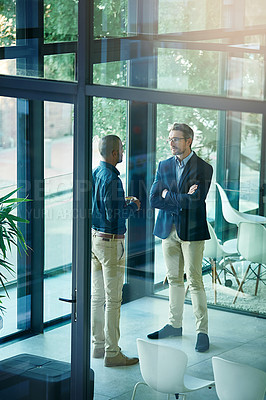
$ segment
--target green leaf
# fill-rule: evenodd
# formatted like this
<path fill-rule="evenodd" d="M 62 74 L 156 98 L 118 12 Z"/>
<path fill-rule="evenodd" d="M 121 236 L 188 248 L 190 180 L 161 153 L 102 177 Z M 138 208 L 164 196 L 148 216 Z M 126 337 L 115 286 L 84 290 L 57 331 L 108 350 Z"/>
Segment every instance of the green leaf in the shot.
<path fill-rule="evenodd" d="M 5 196 L 0 199 L 0 267 L 4 268 L 8 272 L 14 276 L 15 272 L 12 267 L 14 266 L 7 260 L 7 250 L 8 248 L 11 252 L 15 247 L 20 254 L 20 247 L 27 254 L 28 245 L 27 247 L 23 234 L 20 229 L 17 225 L 17 223 L 28 223 L 29 221 L 16 215 L 12 214 L 12 211 L 16 209 L 23 201 L 32 201 L 28 199 L 18 198 L 11 198 L 20 188 L 14 190 Z M 4 274 L 4 272 L 0 272 L 0 287 L 2 286 L 5 292 L 5 296 L 0 296 L 1 297 L 9 296 L 5 283 L 8 278 Z M 0 299 L 0 312 L 4 312 L 5 308 Z"/>
<path fill-rule="evenodd" d="M 21 188 L 18 188 L 14 190 L 8 194 L 1 198 L 0 199 L 0 203 L 6 202 L 4 201 L 9 198 Z"/>
<path fill-rule="evenodd" d="M 9 199 L 2 201 L 2 203 L 18 203 L 32 201 L 31 199 L 21 198 L 13 198 Z M 1 198 L 0 201 L 1 203 Z"/>
<path fill-rule="evenodd" d="M 5 257 L 6 259 L 6 247 L 3 239 L 3 235 L 2 234 L 3 230 L 0 224 L 0 247 L 2 251 L 4 259 Z"/>

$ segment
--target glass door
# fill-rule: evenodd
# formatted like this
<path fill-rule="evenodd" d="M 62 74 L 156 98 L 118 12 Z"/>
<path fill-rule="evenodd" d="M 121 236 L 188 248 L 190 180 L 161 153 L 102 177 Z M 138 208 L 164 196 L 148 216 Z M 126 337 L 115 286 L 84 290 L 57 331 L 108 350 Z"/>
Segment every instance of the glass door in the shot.
<path fill-rule="evenodd" d="M 77 288 L 77 275 L 81 273 L 81 264 L 76 262 L 78 250 L 74 251 L 75 257 L 72 267 L 73 223 L 77 225 L 77 218 L 73 218 L 73 168 L 74 108 L 72 104 L 26 100 L 22 99 L 0 98 L 0 109 L 2 117 L 1 124 L 0 161 L 1 165 L 0 190 L 1 212 L 12 203 L 5 203 L 5 198 L 9 193 L 14 192 L 7 200 L 16 201 L 17 197 L 29 199 L 10 211 L 27 244 L 27 252 L 23 251 L 18 239 L 13 235 L 10 249 L 5 253 L 1 252 L 1 277 L 6 277 L 4 290 L 1 280 L 0 289 L 3 327 L 0 326 L 1 353 L 0 362 L 0 398 L 8 398 L 12 400 L 54 400 L 65 400 L 82 398 L 73 388 L 73 366 L 87 374 L 87 392 L 91 393 L 90 385 L 93 385 L 87 363 L 84 365 L 78 355 L 80 350 L 84 355 L 88 349 L 88 339 L 82 343 L 79 332 L 83 330 L 84 336 L 88 335 L 88 312 L 86 317 L 77 311 L 77 293 L 85 299 L 88 289 L 88 283 L 85 291 Z M 1 215 L 1 236 L 6 244 L 5 234 L 9 219 L 3 220 Z M 4 260 L 12 270 L 3 268 Z M 80 219 L 75 231 L 79 231 Z M 27 219 L 28 223 L 23 222 L 20 218 Z M 88 262 L 89 252 L 84 262 Z M 78 263 L 80 272 L 75 269 Z M 16 243 L 21 250 L 17 252 Z M 80 220 L 85 224 L 83 215 Z M 74 190 L 81 190 L 79 185 Z M 79 207 L 76 201 L 76 211 Z M 84 319 L 87 325 L 84 329 Z M 80 303 L 84 307 L 83 299 Z"/>

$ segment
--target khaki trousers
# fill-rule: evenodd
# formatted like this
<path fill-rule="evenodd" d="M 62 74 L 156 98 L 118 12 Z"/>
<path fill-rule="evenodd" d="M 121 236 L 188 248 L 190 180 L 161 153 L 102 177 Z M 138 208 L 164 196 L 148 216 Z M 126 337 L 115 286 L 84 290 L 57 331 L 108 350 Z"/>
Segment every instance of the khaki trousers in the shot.
<path fill-rule="evenodd" d="M 120 336 L 120 310 L 122 299 L 122 290 L 124 278 L 125 264 L 125 258 L 124 239 L 107 239 L 99 237 L 92 233 L 92 323 L 92 342 L 95 348 L 105 348 L 105 353 L 107 357 L 112 357 L 117 355 L 120 350 L 118 343 Z"/>
<path fill-rule="evenodd" d="M 167 272 L 167 277 L 169 285 L 169 324 L 176 328 L 182 327 L 184 301 L 185 297 L 184 278 L 185 271 L 187 279 L 191 296 L 193 311 L 196 321 L 196 331 L 208 334 L 208 324 L 207 303 L 205 291 L 202 278 L 202 261 L 205 241 L 182 241 L 178 236 L 174 225 L 168 237 L 162 241 L 162 246 Z"/>

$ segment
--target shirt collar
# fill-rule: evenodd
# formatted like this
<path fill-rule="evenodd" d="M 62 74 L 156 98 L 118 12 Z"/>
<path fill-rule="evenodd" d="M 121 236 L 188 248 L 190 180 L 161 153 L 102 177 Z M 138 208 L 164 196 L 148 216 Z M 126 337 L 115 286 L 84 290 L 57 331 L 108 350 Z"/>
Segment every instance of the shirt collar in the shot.
<path fill-rule="evenodd" d="M 184 168 L 193 155 L 194 153 L 192 150 L 191 153 L 185 158 L 181 161 L 181 164 L 177 156 L 176 157 L 175 156 L 176 160 L 178 167 L 183 168 Z"/>
<path fill-rule="evenodd" d="M 104 168 L 107 168 L 111 170 L 117 174 L 118 175 L 120 175 L 120 173 L 118 169 L 114 166 L 111 164 L 104 161 L 100 161 L 100 166 Z"/>

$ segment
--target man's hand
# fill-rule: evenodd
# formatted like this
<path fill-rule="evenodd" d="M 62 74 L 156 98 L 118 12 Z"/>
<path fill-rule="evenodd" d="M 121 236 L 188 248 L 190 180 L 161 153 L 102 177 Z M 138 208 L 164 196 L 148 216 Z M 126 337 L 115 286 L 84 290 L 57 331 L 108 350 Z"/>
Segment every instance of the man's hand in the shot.
<path fill-rule="evenodd" d="M 135 197 L 132 197 L 134 198 L 130 201 L 134 203 L 138 206 L 138 210 L 136 211 L 139 211 L 141 206 L 141 204 L 140 200 Z"/>
<path fill-rule="evenodd" d="M 198 186 L 198 185 L 195 184 L 193 185 L 189 188 L 188 194 L 192 194 L 197 190 Z"/>
<path fill-rule="evenodd" d="M 164 199 L 165 198 L 168 192 L 168 190 L 166 189 L 164 189 L 161 195 Z"/>

